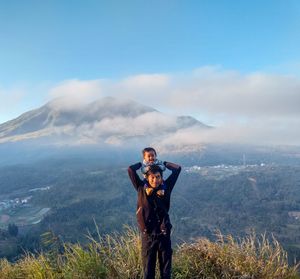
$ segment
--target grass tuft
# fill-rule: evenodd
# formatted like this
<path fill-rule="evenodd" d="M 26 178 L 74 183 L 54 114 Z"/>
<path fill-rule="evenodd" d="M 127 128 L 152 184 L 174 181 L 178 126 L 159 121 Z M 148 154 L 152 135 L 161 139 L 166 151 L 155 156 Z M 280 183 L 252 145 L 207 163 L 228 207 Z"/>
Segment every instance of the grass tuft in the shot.
<path fill-rule="evenodd" d="M 236 240 L 230 235 L 224 237 L 222 234 L 218 233 L 216 242 L 212 242 L 207 239 L 200 239 L 192 244 L 182 244 L 178 249 L 174 259 L 174 279 L 189 278 L 221 278 L 266 279 L 287 279 L 298 278 L 297 271 L 298 265 L 291 267 L 288 264 L 287 254 L 274 237 L 271 243 L 264 234 L 257 238 L 254 234 L 242 239 Z"/>
<path fill-rule="evenodd" d="M 0 278 L 7 279 L 23 278 L 40 279 L 84 278 L 115 279 L 137 279 L 142 278 L 141 249 L 141 242 L 138 231 L 130 227 L 125 227 L 124 232 L 101 236 L 98 231 L 97 239 L 89 236 L 89 244 L 84 247 L 78 244 L 64 244 L 63 253 L 49 253 L 42 253 L 37 256 L 28 254 L 22 259 L 15 263 L 11 263 L 4 259 L 0 260 Z M 193 243 L 184 243 L 176 248 L 173 257 L 173 279 L 221 279 L 294 279 L 299 278 L 297 272 L 298 265 L 289 266 L 286 253 L 275 238 L 268 240 L 264 234 L 258 237 L 254 234 L 241 239 L 235 239 L 231 236 L 224 236 L 218 232 L 217 242 L 212 242 L 207 239 L 200 239 Z"/>

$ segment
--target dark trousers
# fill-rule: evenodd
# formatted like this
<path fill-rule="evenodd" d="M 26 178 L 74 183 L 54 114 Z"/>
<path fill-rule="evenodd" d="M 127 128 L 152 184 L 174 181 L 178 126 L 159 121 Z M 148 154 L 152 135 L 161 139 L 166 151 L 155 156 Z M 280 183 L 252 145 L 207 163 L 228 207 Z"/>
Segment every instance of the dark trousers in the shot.
<path fill-rule="evenodd" d="M 170 234 L 162 235 L 153 235 L 142 234 L 142 254 L 144 273 L 144 279 L 155 279 L 155 271 L 157 255 L 158 255 L 160 273 L 161 279 L 171 279 L 172 252 Z"/>

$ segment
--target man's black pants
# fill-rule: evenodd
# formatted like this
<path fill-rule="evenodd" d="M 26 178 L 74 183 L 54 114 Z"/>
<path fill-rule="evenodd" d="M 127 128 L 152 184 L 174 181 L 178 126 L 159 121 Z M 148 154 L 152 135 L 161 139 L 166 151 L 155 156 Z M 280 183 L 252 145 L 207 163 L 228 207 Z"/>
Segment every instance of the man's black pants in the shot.
<path fill-rule="evenodd" d="M 170 235 L 169 233 L 165 235 L 152 235 L 142 234 L 142 254 L 144 273 L 144 279 L 154 279 L 155 275 L 156 259 L 158 254 L 158 256 L 161 279 L 171 279 L 172 252 Z"/>

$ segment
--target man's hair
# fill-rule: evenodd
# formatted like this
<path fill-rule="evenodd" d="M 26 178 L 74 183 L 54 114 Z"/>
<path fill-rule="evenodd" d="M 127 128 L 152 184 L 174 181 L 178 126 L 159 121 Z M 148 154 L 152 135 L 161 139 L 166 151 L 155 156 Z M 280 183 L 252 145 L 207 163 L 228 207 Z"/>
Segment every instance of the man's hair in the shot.
<path fill-rule="evenodd" d="M 160 173 L 161 177 L 163 176 L 163 173 L 161 168 L 157 165 L 153 165 L 149 166 L 149 169 L 146 173 L 146 177 L 147 179 L 149 175 L 152 174 Z"/>
<path fill-rule="evenodd" d="M 155 155 L 157 155 L 156 152 L 157 151 L 153 148 L 151 147 L 147 147 L 143 149 L 142 152 L 143 156 L 144 156 L 146 152 L 150 152 L 153 151 Z"/>

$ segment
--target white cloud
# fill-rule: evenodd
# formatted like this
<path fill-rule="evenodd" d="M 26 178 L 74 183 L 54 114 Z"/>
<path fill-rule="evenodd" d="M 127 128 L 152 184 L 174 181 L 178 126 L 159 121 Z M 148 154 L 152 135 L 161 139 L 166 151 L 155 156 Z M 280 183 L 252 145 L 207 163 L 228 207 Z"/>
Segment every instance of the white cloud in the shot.
<path fill-rule="evenodd" d="M 105 80 L 101 79 L 91 80 L 68 80 L 51 87 L 48 92 L 49 99 L 58 98 L 53 104 L 56 108 L 68 110 L 77 108 L 96 99 L 106 96 L 110 96 L 120 99 L 131 99 L 172 115 L 182 115 L 203 116 L 208 119 L 219 127 L 205 132 L 197 128 L 180 130 L 173 134 L 165 135 L 159 139 L 161 145 L 195 145 L 210 142 L 239 142 L 261 144 L 300 144 L 300 133 L 298 128 L 300 123 L 300 79 L 293 76 L 269 74 L 260 72 L 245 74 L 234 71 L 225 70 L 220 67 L 207 66 L 186 73 L 164 74 L 143 74 L 132 76 L 117 80 Z M 139 117 L 116 118 L 107 118 L 90 126 L 84 127 L 74 127 L 73 132 L 93 141 L 104 135 L 112 135 L 107 141 L 114 144 L 120 143 L 119 133 L 129 136 L 151 135 L 164 128 L 174 126 L 174 117 L 168 116 L 163 116 L 156 112 L 143 115 Z M 1 104 L 0 102 L 1 113 L 16 108 L 16 104 L 24 102 L 27 92 L 18 89 L 6 90 L 0 89 Z"/>
<path fill-rule="evenodd" d="M 207 66 L 187 73 L 163 74 L 143 74 L 129 77 L 119 80 L 97 80 L 87 81 L 73 80 L 64 82 L 53 88 L 50 92 L 51 97 L 65 96 L 62 106 L 70 107 L 85 103 L 103 96 L 111 96 L 117 98 L 129 98 L 162 111 L 177 115 L 183 114 L 195 116 L 202 115 L 218 124 L 218 128 L 205 133 L 199 130 L 181 130 L 169 137 L 163 139 L 162 144 L 172 142 L 190 144 L 195 144 L 205 142 L 283 143 L 300 144 L 299 135 L 296 128 L 300 121 L 300 79 L 292 76 L 269 74 L 259 72 L 247 74 L 242 74 L 236 71 L 224 70 L 220 67 Z M 148 116 L 143 119 L 107 119 L 93 127 L 94 131 L 122 131 L 126 133 L 129 126 L 132 134 L 137 135 L 145 133 L 149 123 L 156 122 L 154 115 Z M 111 142 L 119 142 L 114 138 Z"/>
<path fill-rule="evenodd" d="M 269 75 L 261 73 L 255 73 L 246 75 L 242 75 L 236 72 L 216 71 L 209 74 L 201 75 L 197 75 L 190 78 L 188 82 L 183 85 L 179 84 L 175 86 L 175 94 L 173 92 L 174 106 L 181 108 L 185 107 L 194 111 L 200 110 L 210 114 L 224 115 L 236 117 L 266 117 L 282 115 L 300 115 L 300 111 L 298 107 L 300 99 L 300 80 L 292 77 L 284 76 Z"/>
<path fill-rule="evenodd" d="M 209 71 L 197 71 L 192 75 L 179 78 L 174 77 L 174 82 L 167 93 L 172 107 L 181 111 L 196 113 L 205 113 L 210 115 L 230 117 L 246 117 L 250 118 L 257 117 L 271 117 L 280 115 L 299 116 L 300 112 L 298 105 L 300 102 L 300 80 L 296 78 L 287 76 L 268 75 L 261 73 L 256 73 L 244 75 L 231 71 L 211 70 Z"/>
<path fill-rule="evenodd" d="M 74 79 L 72 80 L 67 80 L 55 86 L 49 90 L 49 99 L 55 99 L 52 104 L 55 108 L 60 109 L 71 110 L 76 108 L 102 97 L 102 80 L 91 80 L 83 81 Z"/>
<path fill-rule="evenodd" d="M 163 88 L 167 88 L 167 87 L 169 83 L 169 76 L 164 74 L 142 74 L 140 75 L 133 76 L 123 79 L 119 84 L 120 88 L 126 88 L 132 92 L 133 91 L 145 90 L 150 92 L 155 90 L 156 89 L 160 90 Z"/>
<path fill-rule="evenodd" d="M 176 125 L 176 118 L 170 116 L 164 115 L 158 112 L 149 112 L 136 117 L 120 117 L 104 118 L 103 120 L 90 124 L 82 125 L 76 128 L 76 134 L 82 137 L 92 138 L 96 140 L 100 138 L 105 138 L 113 136 L 119 136 L 123 138 L 130 137 L 137 137 L 150 135 L 151 136 L 159 136 L 159 133 L 163 132 L 167 129 L 174 128 Z"/>
<path fill-rule="evenodd" d="M 56 109 L 66 109 L 70 110 L 75 109 L 85 104 L 102 97 L 109 96 L 120 98 L 134 99 L 143 103 L 149 103 L 150 107 L 153 99 L 161 99 L 161 94 L 164 90 L 168 91 L 169 77 L 170 76 L 162 74 L 139 74 L 141 75 L 132 76 L 119 80 L 105 80 L 101 79 L 91 80 L 67 80 L 60 83 L 51 88 L 48 93 L 50 100 L 56 99 L 52 104 Z"/>
<path fill-rule="evenodd" d="M 165 136 L 158 139 L 154 139 L 152 145 L 157 147 L 164 153 L 180 151 L 184 150 L 189 151 L 197 149 L 200 150 L 207 144 L 249 144 L 263 146 L 286 145 L 300 145 L 300 130 L 296 128 L 300 126 L 300 121 L 296 119 L 293 123 L 292 129 L 285 122 L 275 121 L 262 122 L 256 121 L 243 125 L 240 123 L 233 123 L 213 129 L 204 130 L 196 127 L 192 127 L 185 129 L 181 129 L 172 134 L 165 135 Z"/>

